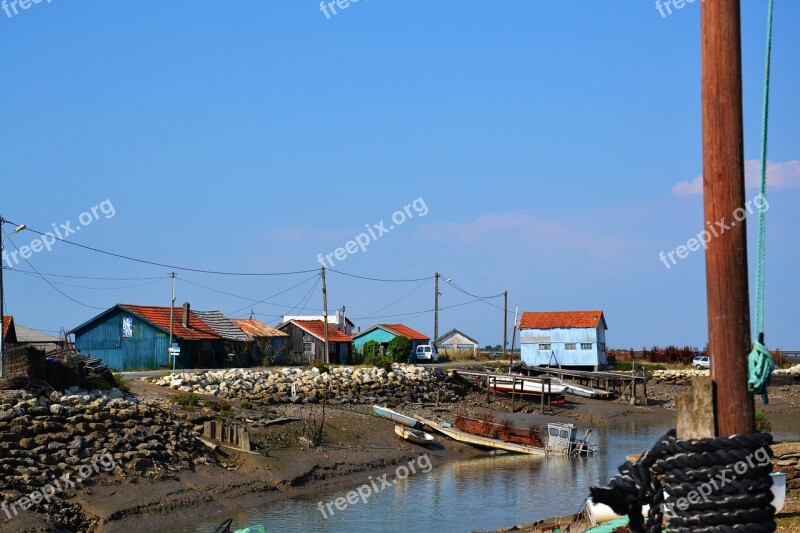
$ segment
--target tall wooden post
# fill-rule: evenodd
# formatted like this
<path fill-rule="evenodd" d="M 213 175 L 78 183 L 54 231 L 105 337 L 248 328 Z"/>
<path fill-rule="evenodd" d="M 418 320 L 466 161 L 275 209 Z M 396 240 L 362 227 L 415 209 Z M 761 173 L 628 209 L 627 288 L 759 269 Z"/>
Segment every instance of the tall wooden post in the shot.
<path fill-rule="evenodd" d="M 434 327 L 434 336 L 432 344 L 438 351 L 437 340 L 438 342 L 438 327 L 439 319 L 438 321 L 439 309 L 439 279 L 440 275 L 439 272 L 435 273 L 435 304 Z"/>
<path fill-rule="evenodd" d="M 323 264 L 321 273 L 322 281 L 323 311 L 323 320 L 324 342 L 324 355 L 320 359 L 320 361 L 330 363 L 329 344 L 328 321 L 327 295 L 326 272 L 326 268 Z"/>
<path fill-rule="evenodd" d="M 703 161 L 705 230 L 707 234 L 706 275 L 711 376 L 716 388 L 716 413 L 717 433 L 721 436 L 750 433 L 755 430 L 753 397 L 747 390 L 746 356 L 751 346 L 749 309 L 746 222 L 733 220 L 733 212 L 745 205 L 741 65 L 740 0 L 705 0 L 701 4 Z"/>

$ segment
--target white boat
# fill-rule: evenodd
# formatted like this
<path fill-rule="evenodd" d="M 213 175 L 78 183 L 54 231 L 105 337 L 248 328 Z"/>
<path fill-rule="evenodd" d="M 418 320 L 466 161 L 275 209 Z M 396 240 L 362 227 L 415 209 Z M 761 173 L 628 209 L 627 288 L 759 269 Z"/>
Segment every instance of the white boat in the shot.
<path fill-rule="evenodd" d="M 489 380 L 489 386 L 492 391 L 509 394 L 513 393 L 518 394 L 530 394 L 532 395 L 551 394 L 555 395 L 564 393 L 567 388 L 566 386 L 553 382 L 548 386 L 543 386 L 542 383 L 526 380 L 514 380 L 513 377 L 500 377 Z"/>
<path fill-rule="evenodd" d="M 434 441 L 434 437 L 429 433 L 420 430 L 414 429 L 400 425 L 395 425 L 395 433 L 404 440 L 418 444 L 425 445 L 432 443 Z"/>

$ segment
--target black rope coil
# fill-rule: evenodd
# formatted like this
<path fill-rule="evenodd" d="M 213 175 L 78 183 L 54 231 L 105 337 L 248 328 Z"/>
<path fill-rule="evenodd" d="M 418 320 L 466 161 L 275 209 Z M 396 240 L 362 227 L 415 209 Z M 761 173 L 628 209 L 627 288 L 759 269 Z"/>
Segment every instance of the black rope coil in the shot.
<path fill-rule="evenodd" d="M 665 513 L 670 533 L 743 532 L 758 533 L 775 531 L 771 473 L 773 452 L 770 447 L 773 437 L 765 432 L 716 438 L 681 440 L 676 439 L 675 430 L 671 430 L 634 463 L 628 461 L 619 467 L 620 474 L 611 479 L 607 487 L 591 487 L 591 495 L 594 502 L 606 504 L 617 514 L 629 516 L 629 528 L 632 533 L 660 533 Z M 650 505 L 646 527 L 641 508 L 646 504 Z M 664 493 L 669 494 L 666 503 Z"/>

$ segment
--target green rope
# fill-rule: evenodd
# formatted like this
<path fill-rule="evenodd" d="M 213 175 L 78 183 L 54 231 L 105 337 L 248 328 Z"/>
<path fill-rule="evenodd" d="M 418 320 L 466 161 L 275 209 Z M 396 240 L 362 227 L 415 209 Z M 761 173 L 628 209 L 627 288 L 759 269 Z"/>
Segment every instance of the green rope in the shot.
<path fill-rule="evenodd" d="M 758 213 L 757 272 L 756 283 L 755 326 L 756 338 L 753 343 L 753 349 L 748 358 L 748 387 L 751 393 L 761 393 L 764 404 L 768 403 L 766 387 L 770 383 L 774 362 L 764 343 L 764 317 L 765 247 L 767 164 L 768 113 L 769 103 L 770 73 L 773 11 L 773 0 L 769 0 L 768 5 L 767 36 L 765 66 L 764 89 L 762 116 L 762 129 L 760 171 L 760 192 L 761 206 Z"/>

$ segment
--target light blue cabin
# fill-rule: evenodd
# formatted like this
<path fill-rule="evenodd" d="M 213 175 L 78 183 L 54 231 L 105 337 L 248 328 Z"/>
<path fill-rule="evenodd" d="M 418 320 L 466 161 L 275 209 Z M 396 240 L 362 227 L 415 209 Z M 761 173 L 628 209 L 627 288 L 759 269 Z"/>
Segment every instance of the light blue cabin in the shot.
<path fill-rule="evenodd" d="M 522 361 L 529 366 L 539 366 L 562 367 L 589 370 L 598 370 L 606 364 L 606 346 L 605 331 L 608 329 L 602 309 L 594 311 L 540 312 L 524 312 L 519 324 Z"/>
<path fill-rule="evenodd" d="M 385 353 L 389 342 L 397 336 L 404 336 L 410 339 L 412 344 L 411 349 L 412 354 L 416 349 L 418 345 L 430 344 L 430 338 L 423 334 L 409 327 L 402 324 L 377 324 L 363 331 L 361 331 L 353 335 L 353 343 L 356 350 L 362 353 L 362 348 L 365 343 L 369 341 L 376 341 L 381 347 L 381 352 Z"/>

